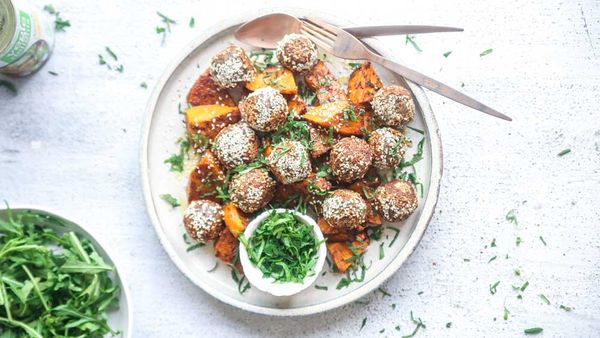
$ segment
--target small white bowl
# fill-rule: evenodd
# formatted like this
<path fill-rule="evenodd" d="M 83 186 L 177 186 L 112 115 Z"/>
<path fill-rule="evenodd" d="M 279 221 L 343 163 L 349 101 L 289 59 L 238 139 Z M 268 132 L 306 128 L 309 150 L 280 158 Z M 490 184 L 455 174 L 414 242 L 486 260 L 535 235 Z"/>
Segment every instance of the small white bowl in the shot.
<path fill-rule="evenodd" d="M 264 278 L 262 271 L 258 268 L 249 260 L 248 253 L 244 245 L 240 242 L 239 249 L 239 258 L 246 277 L 251 284 L 260 290 L 271 294 L 275 296 L 290 296 L 300 292 L 313 284 L 319 275 L 323 267 L 327 253 L 326 245 L 324 241 L 320 245 L 317 252 L 317 261 L 314 267 L 314 274 L 305 277 L 302 283 L 290 282 L 285 283 L 281 282 L 277 282 L 274 278 Z M 294 214 L 300 221 L 312 227 L 314 234 L 318 241 L 322 241 L 324 237 L 316 222 L 310 217 L 293 210 L 283 209 L 273 209 L 277 213 L 289 212 Z M 249 223 L 243 235 L 249 240 L 259 224 L 273 212 L 273 210 L 269 210 L 262 213 Z"/>

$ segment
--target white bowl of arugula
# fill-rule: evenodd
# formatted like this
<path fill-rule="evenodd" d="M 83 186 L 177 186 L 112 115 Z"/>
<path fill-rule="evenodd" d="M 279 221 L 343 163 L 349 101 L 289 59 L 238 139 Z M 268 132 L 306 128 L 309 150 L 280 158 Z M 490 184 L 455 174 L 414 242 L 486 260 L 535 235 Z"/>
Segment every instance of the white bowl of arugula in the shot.
<path fill-rule="evenodd" d="M 314 283 L 322 269 L 326 259 L 327 251 L 324 237 L 317 223 L 310 217 L 294 210 L 282 209 L 272 209 L 264 212 L 254 219 L 240 236 L 239 257 L 246 276 L 250 283 L 260 290 L 276 296 L 290 296 L 300 292 Z"/>
<path fill-rule="evenodd" d="M 132 309 L 128 299 L 128 290 L 122 276 L 118 274 L 115 263 L 105 250 L 91 234 L 75 223 L 57 215 L 37 208 L 22 207 L 0 209 L 0 337 L 30 337 L 39 338 L 55 336 L 66 337 L 86 337 L 95 338 L 117 336 L 131 338 Z"/>

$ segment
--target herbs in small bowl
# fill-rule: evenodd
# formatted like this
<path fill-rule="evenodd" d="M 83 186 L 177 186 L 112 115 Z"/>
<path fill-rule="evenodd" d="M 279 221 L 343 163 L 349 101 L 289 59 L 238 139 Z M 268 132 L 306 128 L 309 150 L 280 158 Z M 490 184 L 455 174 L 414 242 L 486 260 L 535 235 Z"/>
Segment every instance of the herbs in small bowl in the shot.
<path fill-rule="evenodd" d="M 323 266 L 326 255 L 325 241 L 319 228 L 313 219 L 295 211 L 283 209 L 266 210 L 249 224 L 244 233 L 240 235 L 240 260 L 249 281 L 259 289 L 277 296 L 288 296 L 299 292 L 312 284 L 316 279 Z"/>

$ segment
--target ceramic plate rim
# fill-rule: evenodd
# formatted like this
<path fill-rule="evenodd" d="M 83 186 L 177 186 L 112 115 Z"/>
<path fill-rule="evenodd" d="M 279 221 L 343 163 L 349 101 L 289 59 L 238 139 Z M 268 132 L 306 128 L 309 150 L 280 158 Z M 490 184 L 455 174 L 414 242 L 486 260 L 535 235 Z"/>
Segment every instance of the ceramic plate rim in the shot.
<path fill-rule="evenodd" d="M 279 316 L 296 316 L 313 314 L 333 309 L 354 301 L 376 289 L 382 283 L 393 275 L 407 259 L 416 248 L 424 233 L 433 215 L 438 198 L 442 173 L 442 151 L 440 131 L 429 102 L 422 88 L 408 80 L 407 83 L 414 95 L 420 108 L 426 129 L 427 142 L 430 146 L 431 160 L 431 170 L 430 185 L 422 212 L 413 231 L 405 245 L 392 261 L 377 275 L 357 289 L 345 295 L 323 303 L 296 308 L 281 309 L 254 305 L 231 297 L 218 291 L 215 287 L 201 280 L 197 280 L 186 265 L 177 255 L 172 245 L 162 232 L 156 208 L 152 196 L 152 190 L 150 185 L 148 159 L 148 150 L 150 131 L 155 110 L 159 98 L 166 84 L 179 65 L 199 46 L 221 32 L 259 16 L 269 13 L 283 12 L 298 16 L 313 16 L 333 22 L 345 22 L 333 15 L 304 9 L 280 8 L 260 11 L 238 16 L 215 25 L 205 31 L 189 42 L 166 68 L 158 80 L 149 98 L 145 111 L 145 119 L 142 132 L 140 162 L 144 197 L 147 211 L 155 231 L 164 250 L 182 273 L 193 283 L 212 296 L 227 304 L 245 310 L 261 314 Z M 390 51 L 378 44 L 376 39 L 369 39 L 369 44 L 385 55 L 391 55 Z"/>

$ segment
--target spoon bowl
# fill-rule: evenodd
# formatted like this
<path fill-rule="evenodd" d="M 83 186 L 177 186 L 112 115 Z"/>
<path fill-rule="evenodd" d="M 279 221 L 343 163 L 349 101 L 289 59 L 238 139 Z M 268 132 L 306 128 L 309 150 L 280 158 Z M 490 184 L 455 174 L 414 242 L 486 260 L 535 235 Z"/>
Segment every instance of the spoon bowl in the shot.
<path fill-rule="evenodd" d="M 239 27 L 234 33 L 234 37 L 238 40 L 252 46 L 268 49 L 272 49 L 276 48 L 277 44 L 285 35 L 293 33 L 300 33 L 302 22 L 294 16 L 282 13 L 274 13 L 259 17 L 248 22 Z"/>

